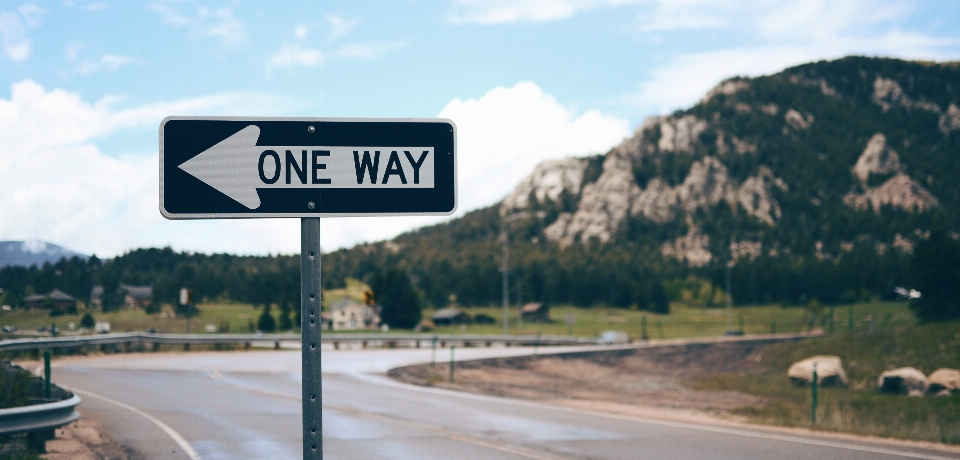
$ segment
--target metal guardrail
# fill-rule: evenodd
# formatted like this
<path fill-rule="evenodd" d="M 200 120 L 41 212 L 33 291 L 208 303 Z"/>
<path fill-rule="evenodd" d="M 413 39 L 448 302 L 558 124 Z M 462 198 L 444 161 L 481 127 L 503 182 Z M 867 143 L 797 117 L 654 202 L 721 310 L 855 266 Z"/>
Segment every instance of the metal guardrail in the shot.
<path fill-rule="evenodd" d="M 254 342 L 300 342 L 301 338 L 299 334 L 158 334 L 141 332 L 105 334 L 83 336 L 15 339 L 0 341 L 0 351 L 11 351 L 53 348 L 67 348 L 88 345 L 131 344 L 248 344 Z M 479 346 L 500 343 L 508 345 L 539 345 L 543 346 L 596 344 L 596 339 L 559 336 L 547 336 L 525 335 L 520 336 L 447 334 L 400 334 L 378 333 L 349 334 L 339 333 L 325 333 L 322 340 L 328 343 L 381 343 L 388 344 L 411 343 L 429 343 L 434 339 L 443 344 L 452 343 Z"/>
<path fill-rule="evenodd" d="M 9 435 L 30 432 L 53 430 L 77 420 L 80 416 L 76 409 L 82 400 L 74 394 L 72 397 L 65 400 L 12 408 L 0 409 L 0 435 Z"/>

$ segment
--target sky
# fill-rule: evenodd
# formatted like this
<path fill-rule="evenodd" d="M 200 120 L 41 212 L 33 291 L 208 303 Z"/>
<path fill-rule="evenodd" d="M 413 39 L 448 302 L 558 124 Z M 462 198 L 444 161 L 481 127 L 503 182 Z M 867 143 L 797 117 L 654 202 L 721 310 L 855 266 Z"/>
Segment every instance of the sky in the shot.
<path fill-rule="evenodd" d="M 87 254 L 110 257 L 144 246 L 208 253 L 291 254 L 300 252 L 298 219 L 267 219 L 167 221 L 159 214 L 158 129 L 164 116 L 237 116 L 450 118 L 458 125 L 458 211 L 453 217 L 385 217 L 323 218 L 320 243 L 325 251 L 391 238 L 409 230 L 458 217 L 471 210 L 497 203 L 542 160 L 604 153 L 632 134 L 645 118 L 688 108 L 725 77 L 769 75 L 792 65 L 855 54 L 939 61 L 960 60 L 960 3 L 951 1 L 851 0 L 535 0 L 169 1 L 0 1 L 0 240 L 44 240 Z"/>

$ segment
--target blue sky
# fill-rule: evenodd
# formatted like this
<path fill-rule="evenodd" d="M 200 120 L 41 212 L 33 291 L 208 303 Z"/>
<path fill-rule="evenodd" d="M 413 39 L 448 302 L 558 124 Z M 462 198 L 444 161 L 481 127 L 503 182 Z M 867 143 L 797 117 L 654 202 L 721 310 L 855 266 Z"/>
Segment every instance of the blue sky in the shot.
<path fill-rule="evenodd" d="M 161 118 L 170 115 L 314 116 L 333 117 L 448 117 L 459 125 L 460 207 L 458 214 L 499 201 L 541 160 L 605 152 L 629 134 L 646 118 L 692 105 L 723 78 L 768 74 L 799 63 L 857 54 L 943 61 L 960 59 L 960 4 L 948 1 L 730 1 L 724 0 L 382 1 L 75 1 L 39 2 L 0 0 L 0 239 L 43 239 L 80 251 L 109 257 L 137 247 L 165 246 L 201 252 L 292 253 L 300 250 L 297 220 L 165 221 L 158 213 L 157 131 Z M 321 240 L 326 250 L 387 238 L 409 229 L 443 220 L 435 217 L 325 218 Z"/>

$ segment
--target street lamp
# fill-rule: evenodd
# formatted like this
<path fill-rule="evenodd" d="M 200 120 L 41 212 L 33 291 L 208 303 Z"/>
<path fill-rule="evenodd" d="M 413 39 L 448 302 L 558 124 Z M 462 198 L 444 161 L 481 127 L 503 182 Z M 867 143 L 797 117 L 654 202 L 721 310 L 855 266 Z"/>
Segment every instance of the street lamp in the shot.
<path fill-rule="evenodd" d="M 506 216 L 502 216 L 501 221 L 501 238 L 503 242 L 502 269 L 502 296 L 503 318 L 503 334 L 508 335 L 508 320 L 509 302 L 508 279 L 509 274 L 508 251 L 508 224 L 523 218 L 535 217 L 542 218 L 547 214 L 543 211 L 537 212 L 521 212 Z"/>

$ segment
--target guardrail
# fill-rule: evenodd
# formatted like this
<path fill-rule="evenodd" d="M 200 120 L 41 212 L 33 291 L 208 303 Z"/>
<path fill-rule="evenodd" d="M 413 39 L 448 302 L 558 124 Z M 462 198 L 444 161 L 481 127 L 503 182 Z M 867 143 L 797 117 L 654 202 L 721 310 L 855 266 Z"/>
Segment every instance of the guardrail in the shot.
<path fill-rule="evenodd" d="M 12 351 L 54 348 L 68 348 L 89 345 L 157 344 L 171 344 L 187 345 L 194 344 L 249 344 L 255 342 L 272 342 L 278 345 L 282 342 L 300 342 L 301 338 L 299 334 L 156 334 L 141 332 L 104 334 L 83 336 L 14 339 L 0 341 L 0 351 Z M 451 344 L 459 344 L 467 346 L 490 346 L 495 343 L 509 346 L 536 345 L 544 346 L 596 344 L 595 339 L 573 337 L 525 335 L 518 336 L 451 334 L 400 334 L 378 333 L 347 334 L 342 333 L 325 333 L 322 342 L 332 343 L 336 349 L 341 343 L 382 344 L 389 346 L 395 346 L 406 343 L 418 348 L 423 344 L 429 345 L 435 338 L 441 347 Z"/>
<path fill-rule="evenodd" d="M 80 416 L 76 409 L 81 400 L 78 396 L 74 395 L 64 400 L 4 409 L 0 409 L 0 435 L 9 435 L 32 432 L 53 430 L 77 420 Z"/>

